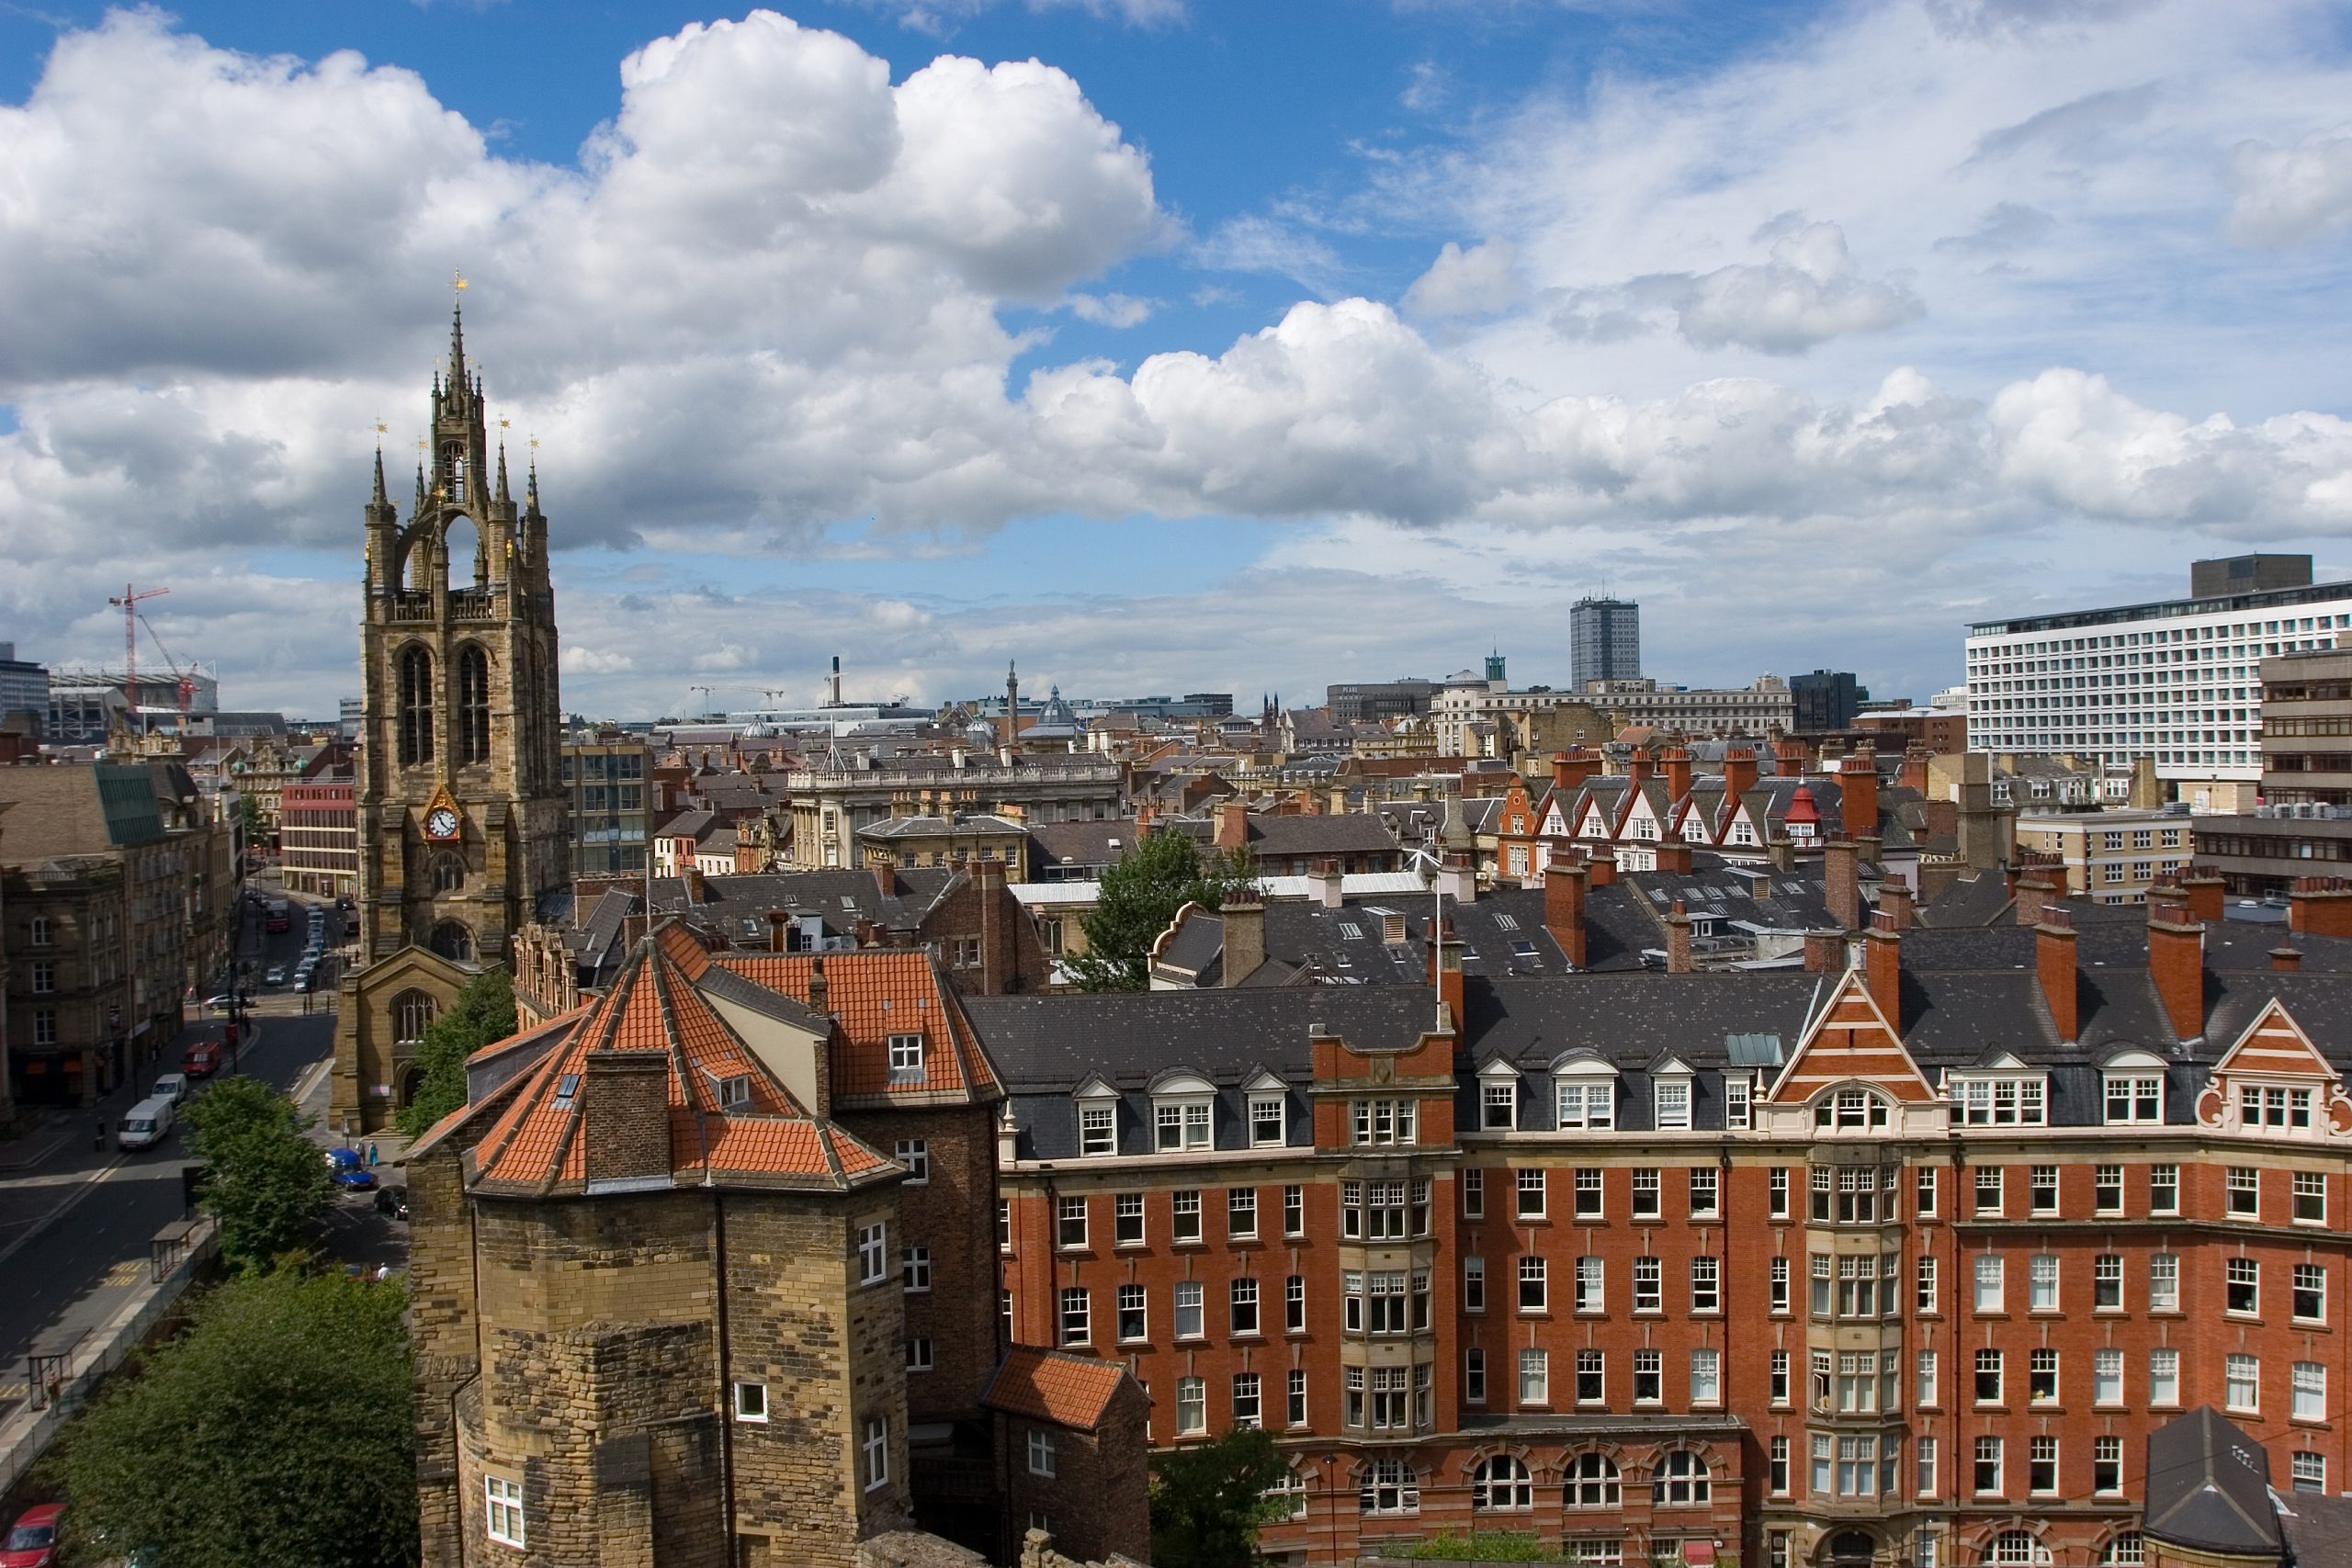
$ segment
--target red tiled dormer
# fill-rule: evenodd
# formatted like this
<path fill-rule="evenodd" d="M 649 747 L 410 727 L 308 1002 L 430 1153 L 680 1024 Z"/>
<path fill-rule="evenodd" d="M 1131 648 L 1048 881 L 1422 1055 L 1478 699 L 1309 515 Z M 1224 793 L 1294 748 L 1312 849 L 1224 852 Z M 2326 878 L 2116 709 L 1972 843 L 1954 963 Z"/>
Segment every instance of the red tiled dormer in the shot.
<path fill-rule="evenodd" d="M 692 983 L 709 969 L 708 956 L 684 929 L 673 921 L 639 944 L 616 981 L 533 1069 L 469 1155 L 469 1174 L 475 1185 L 541 1193 L 577 1183 L 595 1190 L 587 1145 L 628 1141 L 630 1180 L 705 1180 L 840 1188 L 893 1175 L 899 1168 L 835 1125 L 812 1116 Z"/>
<path fill-rule="evenodd" d="M 831 1092 L 836 1097 L 868 1095 L 995 1098 L 1001 1083 L 957 1003 L 954 990 L 928 952 L 918 950 L 871 950 L 821 955 L 823 981 L 821 1005 L 813 980 L 819 959 L 809 955 L 741 954 L 723 956 L 717 963 L 757 984 L 833 1016 L 836 1022 L 830 1066 Z M 919 1033 L 924 1042 L 918 1076 L 893 1075 L 890 1065 L 890 1038 Z"/>
<path fill-rule="evenodd" d="M 982 1399 L 991 1408 L 1080 1430 L 1094 1430 L 1128 1379 L 1122 1363 L 1034 1347 L 1015 1346 L 1009 1349 Z"/>

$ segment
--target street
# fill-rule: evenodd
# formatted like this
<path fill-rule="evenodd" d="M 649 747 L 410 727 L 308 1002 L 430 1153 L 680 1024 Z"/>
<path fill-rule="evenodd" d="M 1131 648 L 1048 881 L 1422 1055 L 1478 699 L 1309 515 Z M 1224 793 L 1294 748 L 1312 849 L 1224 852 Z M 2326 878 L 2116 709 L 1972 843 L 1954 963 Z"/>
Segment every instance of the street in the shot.
<path fill-rule="evenodd" d="M 159 1071 L 176 1070 L 178 1047 L 199 1039 L 220 1037 L 222 1018 L 199 1014 L 184 1029 L 167 1061 L 151 1066 L 101 1106 L 109 1132 L 104 1152 L 94 1150 L 91 1132 L 99 1111 L 60 1112 L 65 1139 L 34 1156 L 29 1167 L 0 1176 L 0 1273 L 17 1283 L 0 1298 L 0 1416 L 25 1397 L 26 1355 L 107 1321 L 150 1268 L 150 1240 L 160 1228 L 183 1215 L 181 1170 L 189 1161 L 184 1121 L 153 1148 L 123 1152 L 115 1145 L 112 1127 Z M 263 988 L 255 979 L 253 1042 L 236 1053 L 235 1068 L 285 1091 L 315 1087 L 321 1104 L 334 1022 L 325 992 L 303 996 Z M 368 1193 L 333 1199 L 324 1240 L 330 1254 L 354 1262 L 399 1264 L 405 1257 L 405 1228 L 375 1214 Z M 273 964 L 293 964 L 304 945 L 304 919 L 298 902 L 290 931 L 268 937 L 252 919 L 242 953 L 254 959 L 256 977 Z"/>

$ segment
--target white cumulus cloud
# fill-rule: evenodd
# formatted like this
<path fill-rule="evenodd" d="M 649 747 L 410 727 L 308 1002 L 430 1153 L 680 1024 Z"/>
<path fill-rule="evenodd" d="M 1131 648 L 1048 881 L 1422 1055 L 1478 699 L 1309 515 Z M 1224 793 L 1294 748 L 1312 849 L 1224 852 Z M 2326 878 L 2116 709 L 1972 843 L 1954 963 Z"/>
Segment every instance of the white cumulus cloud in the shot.
<path fill-rule="evenodd" d="M 2228 164 L 2229 182 L 2236 195 L 2227 220 L 2232 236 L 2245 243 L 2262 245 L 2290 245 L 2306 242 L 2352 221 L 2352 130 L 2314 132 L 2290 148 L 2257 141 L 2242 141 L 2234 150 Z"/>

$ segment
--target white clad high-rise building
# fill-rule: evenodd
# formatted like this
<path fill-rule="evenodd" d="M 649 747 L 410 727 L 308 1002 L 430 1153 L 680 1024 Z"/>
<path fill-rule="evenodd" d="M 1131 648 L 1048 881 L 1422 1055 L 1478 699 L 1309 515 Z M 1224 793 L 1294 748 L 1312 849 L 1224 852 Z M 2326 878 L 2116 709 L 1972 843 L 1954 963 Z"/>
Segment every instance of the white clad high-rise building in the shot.
<path fill-rule="evenodd" d="M 2282 653 L 2352 644 L 2352 582 L 2312 583 L 2310 557 L 2254 556 L 2194 564 L 2190 597 L 2156 603 L 1973 623 L 1966 642 L 1970 749 L 1996 752 L 2066 752 L 2120 765 L 2152 758 L 2159 778 L 2178 782 L 2256 784 L 2262 774 L 2259 660 Z"/>

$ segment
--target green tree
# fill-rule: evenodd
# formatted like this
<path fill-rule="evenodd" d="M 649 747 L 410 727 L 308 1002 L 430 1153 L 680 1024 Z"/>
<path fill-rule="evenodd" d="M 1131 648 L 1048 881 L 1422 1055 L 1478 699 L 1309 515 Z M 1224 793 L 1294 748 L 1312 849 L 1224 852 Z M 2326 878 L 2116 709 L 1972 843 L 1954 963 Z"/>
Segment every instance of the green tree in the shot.
<path fill-rule="evenodd" d="M 1080 919 L 1089 951 L 1069 962 L 1081 989 L 1091 991 L 1136 990 L 1148 988 L 1149 948 L 1186 901 L 1196 901 L 1210 908 L 1218 908 L 1228 896 L 1255 883 L 1254 866 L 1246 848 L 1203 856 L 1188 835 L 1171 829 L 1146 834 L 1140 844 L 1104 872 L 1095 907 Z"/>
<path fill-rule="evenodd" d="M 1256 1547 L 1257 1528 L 1282 1516 L 1282 1503 L 1266 1495 L 1287 1478 L 1288 1471 L 1271 1436 L 1261 1428 L 1237 1428 L 1210 1442 L 1154 1457 L 1149 1501 L 1152 1535 L 1152 1560 L 1157 1568 L 1250 1568 L 1260 1561 Z"/>
<path fill-rule="evenodd" d="M 171 1568 L 405 1568 L 419 1562 L 409 1348 L 401 1318 L 406 1292 L 396 1284 L 284 1270 L 231 1280 L 201 1297 L 188 1331 L 148 1355 L 134 1375 L 120 1375 L 69 1428 L 43 1468 L 70 1503 L 65 1518 L 74 1562 L 119 1562 L 129 1549 L 146 1548 Z"/>
<path fill-rule="evenodd" d="M 420 1042 L 413 1064 L 424 1073 L 411 1103 L 399 1111 L 395 1122 L 402 1134 L 413 1140 L 467 1100 L 465 1062 L 475 1051 L 514 1034 L 518 1023 L 510 973 L 496 967 L 475 976 L 427 1029 Z"/>
<path fill-rule="evenodd" d="M 285 1256 L 306 1248 L 310 1224 L 330 1195 L 331 1187 L 321 1150 L 304 1135 L 311 1122 L 300 1115 L 290 1099 L 257 1078 L 239 1077 L 223 1079 L 191 1102 L 187 1111 L 193 1150 L 209 1169 L 202 1204 L 220 1220 L 222 1260 L 242 1273 L 267 1270 Z"/>

